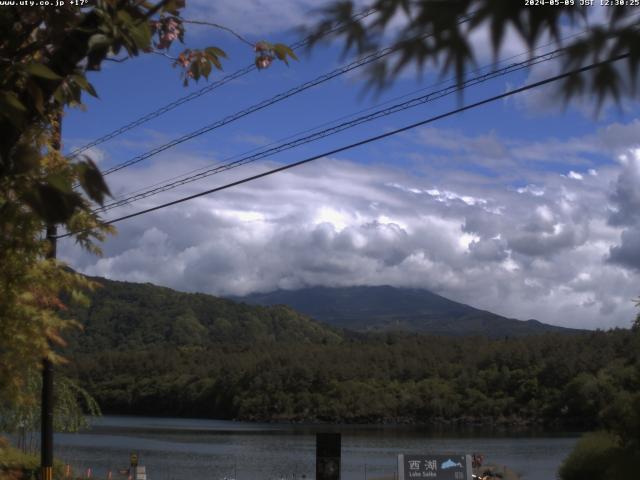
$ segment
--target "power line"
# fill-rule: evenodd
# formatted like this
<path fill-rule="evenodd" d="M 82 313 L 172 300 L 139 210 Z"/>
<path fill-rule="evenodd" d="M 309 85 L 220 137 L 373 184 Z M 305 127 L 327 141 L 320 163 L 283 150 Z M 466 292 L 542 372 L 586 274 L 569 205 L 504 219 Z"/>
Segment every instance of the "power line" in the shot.
<path fill-rule="evenodd" d="M 535 88 L 578 74 L 588 71 L 603 65 L 621 60 L 631 55 L 627 53 L 598 62 L 532 83 L 516 89 L 443 113 L 418 122 L 335 149 L 283 166 L 211 189 L 130 214 L 104 222 L 108 225 L 112 224 L 175 205 L 197 198 L 224 190 L 305 164 L 321 158 L 339 153 L 395 135 L 478 107 Z M 68 232 L 55 238 L 64 238 L 80 232 Z"/>
<path fill-rule="evenodd" d="M 317 131 L 322 128 L 356 116 L 375 109 L 409 97 L 414 95 L 453 81 L 455 77 L 441 80 L 426 87 L 421 88 L 360 110 L 353 113 L 341 116 L 331 121 L 323 123 L 314 127 L 306 129 L 269 143 L 226 158 L 223 162 L 228 162 L 238 158 L 245 157 L 264 148 L 275 146 L 301 135 Z M 142 192 L 146 192 L 162 185 L 167 185 L 169 182 L 183 180 L 201 172 L 209 172 L 214 168 L 223 164 L 222 160 L 211 165 L 202 167 L 185 172 L 144 187 L 122 194 L 107 206 L 107 207 L 116 203 L 129 204 L 125 200 L 133 197 Z M 527 55 L 530 57 L 528 61 L 533 61 L 536 57 L 531 57 L 533 51 L 541 50 L 555 44 L 555 42 L 549 42 L 534 48 L 532 51 L 523 52 L 519 54 L 512 55 L 498 62 L 475 69 L 470 72 L 471 75 L 498 71 L 498 66 L 507 64 L 508 61 Z M 561 38 L 562 42 L 566 40 L 584 35 L 588 31 L 584 30 Z M 105 211 L 102 207 L 93 211 Z"/>
<path fill-rule="evenodd" d="M 105 170 L 101 175 L 106 176 L 152 157 L 173 147 L 228 124 L 286 99 L 297 94 L 361 67 L 376 61 L 396 51 L 399 47 L 395 45 L 377 51 L 360 58 L 344 66 L 340 67 L 286 91 L 264 100 L 245 109 L 225 117 L 219 120 L 164 144 Z M 460 19 L 458 23 L 463 23 L 472 19 L 472 13 Z"/>
<path fill-rule="evenodd" d="M 139 118 L 72 151 L 67 158 L 73 158 L 90 148 L 106 142 L 124 133 L 166 113 L 182 105 L 198 98 L 232 81 L 250 73 L 258 68 L 252 63 L 245 67 L 234 72 L 196 91 L 182 97 Z M 322 34 L 328 35 L 346 27 L 348 23 L 359 21 L 369 16 L 378 10 L 375 8 L 369 8 L 354 15 L 346 22 L 340 23 Z M 310 43 L 312 36 L 292 44 L 291 49 L 297 50 L 306 46 Z"/>
<path fill-rule="evenodd" d="M 403 111 L 444 97 L 498 77 L 513 73 L 556 58 L 564 54 L 565 49 L 558 49 L 551 52 L 486 73 L 468 79 L 460 85 L 456 83 L 439 90 L 411 99 L 331 127 L 261 151 L 252 155 L 246 156 L 232 162 L 212 167 L 195 174 L 164 184 L 110 203 L 94 210 L 94 213 L 101 213 L 175 188 L 231 169 L 236 168 L 293 148 L 324 138 L 365 123 Z"/>

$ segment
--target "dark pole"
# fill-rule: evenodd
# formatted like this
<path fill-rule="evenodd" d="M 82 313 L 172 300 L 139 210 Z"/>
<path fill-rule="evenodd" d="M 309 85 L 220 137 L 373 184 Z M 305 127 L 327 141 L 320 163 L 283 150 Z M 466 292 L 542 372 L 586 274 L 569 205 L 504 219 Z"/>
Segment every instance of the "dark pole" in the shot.
<path fill-rule="evenodd" d="M 316 433 L 316 480 L 340 480 L 341 476 L 341 433 Z"/>
<path fill-rule="evenodd" d="M 41 480 L 53 480 L 53 422 L 53 364 L 49 358 L 43 359 L 42 382 L 41 411 Z M 57 228 L 55 224 L 48 224 L 46 228 L 46 238 L 49 245 L 49 249 L 46 255 L 46 259 L 55 259 L 57 247 Z M 54 150 L 61 150 L 61 125 L 62 115 L 58 114 L 53 127 L 53 131 L 52 146 Z"/>
<path fill-rule="evenodd" d="M 53 366 L 51 361 L 47 358 L 43 359 L 42 382 L 42 400 L 41 410 L 42 416 L 41 423 L 41 458 L 42 480 L 52 480 L 53 452 Z M 57 229 L 55 225 L 47 225 L 47 239 L 50 248 L 47 254 L 48 259 L 56 259 L 56 241 Z"/>

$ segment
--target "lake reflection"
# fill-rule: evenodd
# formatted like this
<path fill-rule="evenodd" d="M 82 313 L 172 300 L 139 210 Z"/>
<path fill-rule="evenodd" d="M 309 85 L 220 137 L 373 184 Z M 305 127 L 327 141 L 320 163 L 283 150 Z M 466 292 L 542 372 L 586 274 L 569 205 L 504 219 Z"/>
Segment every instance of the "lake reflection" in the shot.
<path fill-rule="evenodd" d="M 397 453 L 483 453 L 487 462 L 507 465 L 527 479 L 543 480 L 556 478 L 557 468 L 576 442 L 577 434 L 530 432 L 494 432 L 490 434 L 476 431 L 438 432 L 424 428 L 401 426 L 350 426 L 261 424 L 210 420 L 106 416 L 93 420 L 91 430 L 77 434 L 55 434 L 55 457 L 72 464 L 76 472 L 83 472 L 90 466 L 94 476 L 104 478 L 108 470 L 113 470 L 115 480 L 118 469 L 126 468 L 131 450 L 138 451 L 141 465 L 146 466 L 148 480 L 191 479 L 195 480 L 233 478 L 240 480 L 294 478 L 313 478 L 315 470 L 315 432 L 342 431 L 342 479 L 347 480 L 394 476 Z"/>

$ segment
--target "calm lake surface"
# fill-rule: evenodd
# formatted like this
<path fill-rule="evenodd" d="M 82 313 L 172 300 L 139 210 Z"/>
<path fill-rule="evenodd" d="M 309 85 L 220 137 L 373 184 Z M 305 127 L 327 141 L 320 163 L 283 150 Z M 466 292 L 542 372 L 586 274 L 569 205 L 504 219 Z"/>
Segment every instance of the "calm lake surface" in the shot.
<path fill-rule="evenodd" d="M 370 480 L 395 474 L 397 453 L 483 453 L 486 463 L 503 464 L 522 474 L 524 479 L 547 480 L 555 479 L 558 467 L 577 441 L 578 435 L 569 433 L 519 432 L 440 431 L 408 426 L 359 426 L 263 424 L 212 420 L 107 416 L 93 420 L 91 430 L 76 434 L 55 434 L 55 456 L 73 466 L 76 472 L 92 467 L 94 478 L 105 478 L 108 470 L 113 470 L 115 480 L 117 470 L 128 466 L 130 450 L 138 451 L 141 465 L 146 465 L 147 480 L 170 480 L 174 479 L 215 480 L 234 477 L 238 480 L 269 479 L 313 479 L 315 471 L 315 432 L 338 431 L 342 433 L 342 479 L 347 480 L 366 479 Z"/>

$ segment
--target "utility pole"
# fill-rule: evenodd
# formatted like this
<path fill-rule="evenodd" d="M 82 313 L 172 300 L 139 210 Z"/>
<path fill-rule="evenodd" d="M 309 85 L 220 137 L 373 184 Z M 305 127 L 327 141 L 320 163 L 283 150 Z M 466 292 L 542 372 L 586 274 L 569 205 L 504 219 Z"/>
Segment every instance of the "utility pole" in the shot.
<path fill-rule="evenodd" d="M 50 359 L 44 357 L 42 367 L 42 384 L 41 407 L 41 480 L 53 480 L 53 365 Z M 55 259 L 57 251 L 57 226 L 54 224 L 48 224 L 46 228 L 46 239 L 49 244 L 49 249 L 46 255 L 46 259 Z M 54 150 L 61 151 L 61 129 L 62 113 L 60 112 L 56 117 L 53 127 L 52 146 Z"/>

